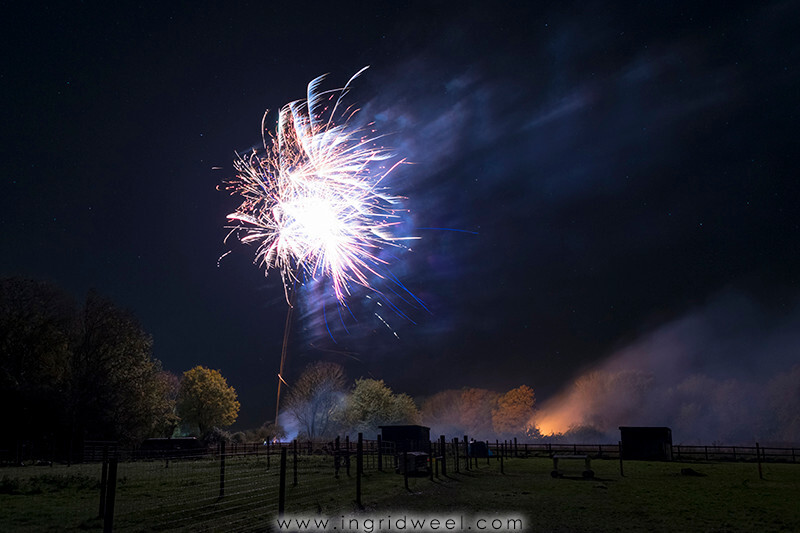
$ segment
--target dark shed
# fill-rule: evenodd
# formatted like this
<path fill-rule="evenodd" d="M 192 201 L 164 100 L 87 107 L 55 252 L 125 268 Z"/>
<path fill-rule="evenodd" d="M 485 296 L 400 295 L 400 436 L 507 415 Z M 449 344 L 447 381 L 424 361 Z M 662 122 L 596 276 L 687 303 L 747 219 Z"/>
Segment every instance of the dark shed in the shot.
<path fill-rule="evenodd" d="M 389 425 L 385 426 L 380 426 L 382 440 L 395 443 L 395 450 L 397 453 L 418 451 L 427 452 L 430 444 L 430 428 L 418 425 Z"/>
<path fill-rule="evenodd" d="M 203 442 L 194 437 L 179 437 L 177 438 L 154 438 L 146 439 L 142 444 L 140 448 L 140 454 L 145 457 L 171 457 L 196 455 L 207 450 Z"/>
<path fill-rule="evenodd" d="M 623 459 L 644 460 L 659 460 L 668 461 L 672 460 L 672 440 L 671 429 L 667 427 L 628 427 L 623 426 L 619 427 L 621 434 L 621 454 Z"/>

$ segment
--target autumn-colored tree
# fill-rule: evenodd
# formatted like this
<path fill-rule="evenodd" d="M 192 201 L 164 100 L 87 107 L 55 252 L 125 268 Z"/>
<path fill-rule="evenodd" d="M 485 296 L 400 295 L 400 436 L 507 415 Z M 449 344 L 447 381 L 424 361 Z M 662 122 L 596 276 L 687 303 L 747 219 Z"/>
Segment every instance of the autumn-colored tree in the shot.
<path fill-rule="evenodd" d="M 492 422 L 492 411 L 496 408 L 499 394 L 493 391 L 477 388 L 465 388 L 458 390 L 446 390 L 436 394 L 423 402 L 421 412 L 423 423 L 431 428 L 433 434 L 441 434 L 460 437 L 464 435 L 468 435 L 480 439 L 491 437 L 495 434 Z"/>
<path fill-rule="evenodd" d="M 159 394 L 157 398 L 156 411 L 160 414 L 153 420 L 152 429 L 152 435 L 158 437 L 172 437 L 179 425 L 180 421 L 177 411 L 177 401 L 180 389 L 180 377 L 171 372 L 165 371 L 161 371 L 155 377 L 157 385 L 156 389 Z"/>
<path fill-rule="evenodd" d="M 461 403 L 462 407 L 462 422 L 466 434 L 476 436 L 476 438 L 482 438 L 485 436 L 490 436 L 493 432 L 493 414 L 499 400 L 500 396 L 497 392 L 479 388 L 467 388 L 462 391 Z"/>
<path fill-rule="evenodd" d="M 526 385 L 523 385 L 507 392 L 498 399 L 497 406 L 492 412 L 492 420 L 495 433 L 508 435 L 521 434 L 525 433 L 526 428 L 534 413 L 535 399 L 534 391 Z"/>
<path fill-rule="evenodd" d="M 412 398 L 405 394 L 394 394 L 390 388 L 382 380 L 366 379 L 358 379 L 347 401 L 344 416 L 344 422 L 351 430 L 372 434 L 376 433 L 379 425 L 418 423 L 420 418 L 418 409 Z"/>
<path fill-rule="evenodd" d="M 422 424 L 431 428 L 431 435 L 461 436 L 467 433 L 462 422 L 462 391 L 451 389 L 437 393 L 423 401 L 420 408 L 420 412 Z"/>
<path fill-rule="evenodd" d="M 302 374 L 292 385 L 286 401 L 286 411 L 298 424 L 301 433 L 308 438 L 327 437 L 334 431 L 334 423 L 343 407 L 345 394 L 345 376 L 343 367 L 339 364 L 326 362 L 317 362 L 308 365 Z"/>
<path fill-rule="evenodd" d="M 227 384 L 226 380 L 219 371 L 201 366 L 197 366 L 183 373 L 181 380 L 177 403 L 178 413 L 183 421 L 197 426 L 202 436 L 213 427 L 227 427 L 234 423 L 238 415 L 240 406 L 235 389 Z"/>

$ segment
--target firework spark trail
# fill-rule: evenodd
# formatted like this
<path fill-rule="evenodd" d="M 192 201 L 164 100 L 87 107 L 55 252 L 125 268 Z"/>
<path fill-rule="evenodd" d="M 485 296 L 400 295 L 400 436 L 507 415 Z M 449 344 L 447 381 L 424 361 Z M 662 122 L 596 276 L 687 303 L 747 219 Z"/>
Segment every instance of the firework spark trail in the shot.
<path fill-rule="evenodd" d="M 339 113 L 340 104 L 352 81 L 366 69 L 362 69 L 351 78 L 343 88 L 324 92 L 318 90 L 324 75 L 309 82 L 306 99 L 290 102 L 279 111 L 276 133 L 263 136 L 263 153 L 255 149 L 246 156 L 236 155 L 237 178 L 227 183 L 227 189 L 243 198 L 241 205 L 226 218 L 233 224 L 227 227 L 245 244 L 258 245 L 254 262 L 265 269 L 265 275 L 273 268 L 280 270 L 288 303 L 290 286 L 305 279 L 328 279 L 338 302 L 344 305 L 353 283 L 378 292 L 370 283 L 371 276 L 384 278 L 380 272 L 387 263 L 378 253 L 386 246 L 402 246 L 402 241 L 418 238 L 394 236 L 393 231 L 397 225 L 401 198 L 390 195 L 380 183 L 402 160 L 388 167 L 385 162 L 392 157 L 391 152 L 376 143 L 381 138 L 372 131 L 351 126 L 351 121 L 359 110 L 348 108 Z"/>

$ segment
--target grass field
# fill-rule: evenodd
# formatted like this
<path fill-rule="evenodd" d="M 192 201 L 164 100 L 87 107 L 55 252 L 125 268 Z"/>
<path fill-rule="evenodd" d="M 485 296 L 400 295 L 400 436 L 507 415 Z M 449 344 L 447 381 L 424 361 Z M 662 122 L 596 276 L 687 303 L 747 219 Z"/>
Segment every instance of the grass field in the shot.
<path fill-rule="evenodd" d="M 551 478 L 552 461 L 546 458 L 508 459 L 505 463 L 505 474 L 499 473 L 499 463 L 481 461 L 478 468 L 454 474 L 431 481 L 426 477 L 409 479 L 409 491 L 404 488 L 402 475 L 370 469 L 363 480 L 363 512 L 355 506 L 355 477 L 348 478 L 343 470 L 335 480 L 330 457 L 305 457 L 298 466 L 298 486 L 293 486 L 292 466 L 288 468 L 286 512 L 334 517 L 370 514 L 404 514 L 487 516 L 523 515 L 527 531 L 800 531 L 800 464 L 764 464 L 762 481 L 754 463 L 689 463 L 625 462 L 625 477 L 621 477 L 616 460 L 593 460 L 595 479 L 585 480 L 580 475 L 582 464 L 575 464 L 574 476 L 557 479 Z M 115 531 L 267 531 L 273 528 L 277 506 L 278 468 L 274 457 L 269 470 L 263 457 L 229 458 L 226 463 L 225 496 L 220 499 L 219 464 L 213 460 L 171 461 L 168 468 L 163 461 L 120 463 L 115 518 Z M 100 531 L 103 525 L 98 516 L 100 465 L 0 468 L 0 531 Z M 699 476 L 681 475 L 681 468 L 692 468 Z"/>

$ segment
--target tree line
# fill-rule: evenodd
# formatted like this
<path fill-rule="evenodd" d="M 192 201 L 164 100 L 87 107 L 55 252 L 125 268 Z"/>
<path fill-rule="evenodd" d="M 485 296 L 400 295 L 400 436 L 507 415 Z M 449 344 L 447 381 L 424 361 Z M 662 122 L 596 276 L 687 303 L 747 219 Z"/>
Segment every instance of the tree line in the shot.
<path fill-rule="evenodd" d="M 33 444 L 61 456 L 78 454 L 85 440 L 109 440 L 128 444 L 141 442 L 145 437 L 171 437 L 180 423 L 197 428 L 201 434 L 216 425 L 230 425 L 235 421 L 239 408 L 235 391 L 217 371 L 201 367 L 193 368 L 180 377 L 163 370 L 161 364 L 152 354 L 152 340 L 131 313 L 92 290 L 80 305 L 54 284 L 23 278 L 0 278 L 0 403 L 5 414 L 0 449 L 11 453 L 22 444 Z"/>
<path fill-rule="evenodd" d="M 299 436 L 310 439 L 328 438 L 339 433 L 362 432 L 369 436 L 377 434 L 380 425 L 401 424 L 422 424 L 431 428 L 432 434 L 453 436 L 468 435 L 479 437 L 516 436 L 524 434 L 534 414 L 535 394 L 530 387 L 523 385 L 503 393 L 477 388 L 442 391 L 423 400 L 419 407 L 409 395 L 394 393 L 383 380 L 359 379 L 348 389 L 343 369 L 339 364 L 327 362 L 310 363 L 290 388 L 285 409 L 289 425 L 293 426 Z"/>
<path fill-rule="evenodd" d="M 0 449 L 11 453 L 24 442 L 51 449 L 54 454 L 78 456 L 85 440 L 113 441 L 134 446 L 146 438 L 195 435 L 211 441 L 232 438 L 224 429 L 235 423 L 240 407 L 235 390 L 218 371 L 197 365 L 179 376 L 164 370 L 152 353 L 153 342 L 134 316 L 93 290 L 80 304 L 54 284 L 23 278 L 0 278 L 0 400 L 7 414 L 0 442 Z M 524 385 L 503 393 L 474 388 L 442 391 L 417 404 L 408 394 L 395 393 L 384 381 L 364 378 L 349 382 L 341 365 L 321 361 L 310 365 L 291 383 L 282 415 L 283 428 L 273 424 L 233 436 L 238 440 L 287 436 L 317 439 L 344 433 L 376 434 L 381 424 L 425 424 L 436 434 L 485 436 L 520 434 L 531 419 L 535 403 L 533 390 Z"/>

